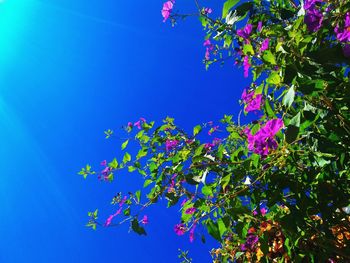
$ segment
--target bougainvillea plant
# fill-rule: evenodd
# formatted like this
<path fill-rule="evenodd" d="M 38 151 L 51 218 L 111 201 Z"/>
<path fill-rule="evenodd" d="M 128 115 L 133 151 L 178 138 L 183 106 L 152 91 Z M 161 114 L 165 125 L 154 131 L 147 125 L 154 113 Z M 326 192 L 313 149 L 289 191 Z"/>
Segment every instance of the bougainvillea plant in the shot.
<path fill-rule="evenodd" d="M 224 3 L 219 18 L 212 9 L 194 0 L 196 13 L 206 33 L 203 42 L 203 60 L 206 67 L 216 63 L 234 65 L 243 69 L 242 74 L 251 80 L 251 86 L 242 89 L 242 113 L 258 112 L 256 121 L 245 124 L 234 120 L 232 116 L 226 116 L 216 124 L 210 122 L 195 126 L 192 131 L 186 132 L 175 124 L 173 119 L 169 117 L 159 126 L 142 118 L 134 123 L 129 123 L 124 127 L 129 139 L 122 143 L 122 149 L 125 153 L 122 160 L 103 161 L 100 169 L 93 169 L 88 165 L 79 172 L 82 176 L 93 175 L 102 181 L 113 181 L 113 175 L 120 170 L 137 171 L 144 179 L 144 188 L 134 193 L 118 194 L 113 198 L 114 213 L 98 221 L 98 210 L 89 213 L 88 227 L 107 227 L 129 222 L 132 230 L 139 234 L 146 234 L 147 216 L 147 207 L 159 201 L 166 201 L 170 207 L 176 205 L 181 208 L 178 223 L 174 227 L 175 234 L 187 236 L 191 242 L 195 239 L 199 228 L 205 228 L 209 234 L 222 245 L 210 251 L 214 262 L 350 262 L 350 221 L 349 210 L 350 184 L 350 85 L 349 81 L 350 35 L 350 2 L 339 0 L 293 0 L 249 1 L 229 0 Z M 176 11 L 181 5 L 180 1 L 171 0 L 164 3 L 161 12 L 164 22 L 174 25 L 187 16 Z M 132 156 L 125 150 L 132 140 L 139 148 L 138 153 Z M 105 137 L 110 137 L 114 131 L 108 130 Z M 183 252 L 181 256 L 188 262 L 187 253 Z"/>

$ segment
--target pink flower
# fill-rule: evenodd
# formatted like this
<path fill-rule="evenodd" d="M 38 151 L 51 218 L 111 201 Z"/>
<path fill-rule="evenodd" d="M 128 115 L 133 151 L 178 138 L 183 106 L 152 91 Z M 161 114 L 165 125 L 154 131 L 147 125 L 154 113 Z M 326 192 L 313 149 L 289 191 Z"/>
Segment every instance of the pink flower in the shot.
<path fill-rule="evenodd" d="M 195 141 L 193 139 L 189 139 L 184 142 L 189 145 L 193 143 Z"/>
<path fill-rule="evenodd" d="M 307 27 L 310 32 L 315 32 L 319 30 L 321 28 L 323 20 L 323 16 L 321 12 L 313 7 L 312 7 L 306 11 L 306 16 L 305 14 L 304 22 L 306 23 Z"/>
<path fill-rule="evenodd" d="M 145 214 L 143 218 L 141 221 L 142 224 L 145 225 L 149 223 L 148 218 L 147 214 L 146 216 Z"/>
<path fill-rule="evenodd" d="M 262 42 L 261 46 L 261 50 L 260 48 L 261 52 L 262 52 L 268 49 L 269 47 L 269 38 L 267 38 Z"/>
<path fill-rule="evenodd" d="M 176 0 L 170 0 L 172 1 L 168 1 L 163 4 L 163 9 L 162 7 L 161 13 L 164 19 L 163 18 L 163 22 L 167 22 L 165 21 L 169 18 L 173 8 L 175 1 Z"/>
<path fill-rule="evenodd" d="M 210 58 L 210 52 L 214 49 L 214 45 L 211 43 L 210 39 L 206 39 L 203 43 L 203 46 L 206 47 L 205 58 L 207 60 L 211 59 Z"/>
<path fill-rule="evenodd" d="M 104 160 L 99 164 L 102 166 L 106 166 L 107 165 L 107 161 L 105 160 Z"/>
<path fill-rule="evenodd" d="M 106 221 L 104 225 L 106 227 L 108 227 L 112 222 L 113 218 L 120 214 L 122 210 L 122 208 L 119 208 L 116 212 L 116 213 L 109 216 Z"/>
<path fill-rule="evenodd" d="M 262 102 L 262 96 L 263 95 L 259 94 L 255 96 L 255 98 L 250 101 L 249 104 L 246 105 L 245 110 L 246 112 L 257 111 L 255 110 L 260 110 Z"/>
<path fill-rule="evenodd" d="M 210 14 L 212 13 L 212 9 L 210 8 L 204 8 L 204 13 L 205 15 Z"/>
<path fill-rule="evenodd" d="M 194 214 L 196 212 L 196 208 L 195 207 L 192 207 L 188 208 L 185 212 L 185 214 Z"/>
<path fill-rule="evenodd" d="M 124 196 L 122 200 L 120 201 L 119 206 L 120 207 L 122 207 L 126 201 L 127 200 L 127 196 Z"/>
<path fill-rule="evenodd" d="M 280 119 L 272 119 L 274 120 L 269 120 L 265 125 L 264 127 L 263 127 L 253 135 L 251 133 L 248 127 L 244 131 L 247 137 L 248 143 L 248 149 L 253 152 L 265 157 L 269 154 L 269 150 L 273 150 L 277 148 L 279 146 L 274 138 L 274 137 L 279 130 L 283 127 L 283 121 Z"/>
<path fill-rule="evenodd" d="M 186 230 L 186 229 L 185 225 L 181 223 L 182 224 L 178 224 L 174 226 L 174 230 L 176 234 L 180 236 L 183 235 L 184 235 L 184 234 Z"/>
<path fill-rule="evenodd" d="M 195 232 L 196 224 L 194 224 L 191 229 L 189 235 L 189 239 L 191 243 L 193 242 L 195 238 L 194 239 L 195 235 L 194 237 Z"/>
<path fill-rule="evenodd" d="M 349 42 L 350 40 L 350 13 L 348 12 L 347 11 L 344 24 L 344 28 L 342 29 L 340 29 L 338 25 L 336 26 L 334 30 L 336 34 L 337 39 L 342 42 Z"/>
<path fill-rule="evenodd" d="M 260 211 L 263 217 L 264 216 L 265 216 L 268 211 L 266 208 L 261 208 Z"/>
<path fill-rule="evenodd" d="M 210 151 L 212 147 L 216 146 L 215 145 L 211 143 L 206 143 L 205 145 L 204 143 L 204 148 L 208 151 Z"/>
<path fill-rule="evenodd" d="M 257 31 L 260 32 L 261 32 L 263 24 L 262 25 L 262 21 L 260 21 L 258 22 Z"/>
<path fill-rule="evenodd" d="M 205 60 L 208 60 L 206 61 L 210 60 L 210 52 L 208 48 L 206 48 L 205 56 Z"/>
<path fill-rule="evenodd" d="M 134 125 L 130 122 L 128 122 L 127 126 L 128 128 L 132 128 L 133 126 Z"/>
<path fill-rule="evenodd" d="M 248 39 L 252 31 L 252 24 L 248 24 L 242 29 L 238 29 L 237 31 L 237 35 L 245 39 L 245 40 Z"/>
<path fill-rule="evenodd" d="M 214 126 L 216 127 L 212 127 L 208 132 L 208 135 L 213 135 L 211 134 L 219 129 L 219 126 Z"/>
<path fill-rule="evenodd" d="M 244 77 L 247 78 L 249 74 L 249 69 L 251 65 L 249 63 L 249 58 L 250 57 L 246 56 L 245 55 L 243 63 L 244 73 Z"/>
<path fill-rule="evenodd" d="M 139 129 L 141 129 L 141 123 L 142 122 L 138 121 L 134 123 L 134 127 L 135 126 Z"/>
<path fill-rule="evenodd" d="M 179 141 L 177 140 L 166 140 L 166 151 L 168 151 L 172 150 L 178 145 Z"/>
<path fill-rule="evenodd" d="M 254 91 L 250 92 L 247 93 L 247 91 L 245 88 L 241 96 L 241 98 L 244 103 L 248 103 L 253 99 L 254 95 Z"/>

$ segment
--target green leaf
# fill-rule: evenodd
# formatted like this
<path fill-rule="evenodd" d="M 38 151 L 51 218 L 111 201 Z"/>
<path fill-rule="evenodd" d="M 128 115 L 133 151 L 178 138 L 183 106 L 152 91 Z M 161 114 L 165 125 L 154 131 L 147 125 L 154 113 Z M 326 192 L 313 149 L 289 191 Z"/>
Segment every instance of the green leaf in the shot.
<path fill-rule="evenodd" d="M 131 212 L 130 211 L 130 207 L 128 207 L 128 208 L 123 211 L 123 212 L 125 216 L 129 216 Z"/>
<path fill-rule="evenodd" d="M 206 224 L 207 229 L 209 234 L 213 237 L 220 242 L 221 242 L 221 238 L 219 229 L 217 223 L 212 221 L 213 220 L 208 220 Z"/>
<path fill-rule="evenodd" d="M 232 7 L 233 7 L 240 1 L 238 0 L 228 0 L 224 3 L 223 7 L 222 16 L 222 18 L 225 18 Z"/>
<path fill-rule="evenodd" d="M 266 81 L 268 84 L 277 85 L 281 83 L 281 78 L 278 73 L 279 72 L 275 72 L 275 71 L 270 74 L 270 75 L 266 80 Z"/>
<path fill-rule="evenodd" d="M 291 106 L 294 101 L 295 95 L 295 91 L 293 86 L 291 86 L 288 90 L 284 97 L 283 98 L 282 102 L 284 106 L 289 107 Z"/>
<path fill-rule="evenodd" d="M 193 130 L 193 135 L 196 136 L 202 129 L 201 125 L 198 125 L 194 127 Z"/>
<path fill-rule="evenodd" d="M 118 167 L 118 162 L 115 157 L 112 161 L 112 162 L 109 163 L 108 166 L 113 169 L 117 169 Z"/>
<path fill-rule="evenodd" d="M 222 178 L 221 183 L 223 189 L 225 190 L 225 189 L 229 183 L 231 178 L 231 174 L 228 174 Z"/>
<path fill-rule="evenodd" d="M 300 127 L 300 123 L 301 113 L 299 112 L 290 120 L 289 125 L 294 125 L 292 126 Z"/>
<path fill-rule="evenodd" d="M 297 138 L 299 133 L 300 121 L 300 117 L 301 115 L 299 111 L 298 114 L 291 119 L 288 126 L 286 131 L 285 134 L 286 142 L 289 143 L 293 143 Z"/>
<path fill-rule="evenodd" d="M 123 163 L 127 163 L 127 162 L 131 161 L 131 155 L 130 154 L 126 152 L 124 155 L 123 159 Z"/>
<path fill-rule="evenodd" d="M 149 179 L 145 181 L 143 187 L 145 188 L 153 182 L 154 181 Z"/>
<path fill-rule="evenodd" d="M 129 142 L 129 139 L 124 142 L 123 143 L 121 146 L 121 149 L 124 150 L 127 146 Z"/>
<path fill-rule="evenodd" d="M 267 62 L 273 65 L 276 65 L 276 61 L 274 55 L 270 52 L 272 51 L 266 50 L 268 51 L 265 51 L 263 55 L 263 59 Z"/>
<path fill-rule="evenodd" d="M 130 172 L 130 173 L 135 171 L 136 169 L 137 171 L 137 168 L 133 166 L 128 166 L 128 172 Z"/>
<path fill-rule="evenodd" d="M 227 230 L 227 229 L 222 219 L 223 218 L 219 218 L 217 222 L 220 235 L 221 239 L 222 237 L 225 233 Z"/>
<path fill-rule="evenodd" d="M 253 48 L 251 44 L 245 44 L 243 48 L 243 50 L 244 54 L 249 55 L 249 54 L 254 55 L 255 53 Z"/>
<path fill-rule="evenodd" d="M 202 187 L 202 193 L 206 196 L 213 196 L 212 188 L 208 185 L 206 185 Z"/>
<path fill-rule="evenodd" d="M 140 226 L 137 218 L 134 218 L 131 223 L 131 227 L 134 232 L 140 235 L 147 235 L 146 232 L 143 227 Z"/>
<path fill-rule="evenodd" d="M 146 156 L 148 152 L 148 148 L 147 147 L 143 147 L 143 148 L 139 150 L 137 154 L 136 159 L 139 159 Z"/>
<path fill-rule="evenodd" d="M 141 193 L 141 191 L 139 190 L 135 192 L 135 196 L 138 203 L 140 203 Z"/>
<path fill-rule="evenodd" d="M 271 106 L 268 100 L 265 100 L 265 111 L 268 116 L 268 117 L 272 119 L 275 118 L 275 114 L 271 107 Z"/>

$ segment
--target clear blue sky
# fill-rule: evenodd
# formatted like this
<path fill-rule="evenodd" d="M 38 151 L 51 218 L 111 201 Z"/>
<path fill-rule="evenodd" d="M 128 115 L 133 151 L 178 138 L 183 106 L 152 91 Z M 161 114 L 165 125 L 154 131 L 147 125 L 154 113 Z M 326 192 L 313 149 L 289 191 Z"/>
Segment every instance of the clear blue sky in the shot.
<path fill-rule="evenodd" d="M 127 226 L 111 229 L 90 230 L 85 227 L 88 211 L 100 208 L 105 216 L 112 211 L 108 204 L 115 192 L 133 190 L 141 182 L 136 174 L 121 173 L 113 184 L 103 184 L 91 178 L 85 181 L 76 174 L 82 166 L 88 163 L 97 165 L 100 161 L 118 155 L 119 141 L 105 141 L 103 130 L 110 128 L 116 129 L 130 121 L 135 121 L 140 117 L 159 122 L 168 115 L 174 117 L 179 125 L 189 130 L 195 125 L 211 120 L 217 120 L 225 114 L 238 114 L 238 99 L 247 82 L 242 76 L 242 70 L 238 70 L 230 63 L 223 67 L 215 66 L 206 71 L 202 62 L 205 50 L 202 45 L 204 33 L 198 20 L 194 18 L 180 23 L 174 28 L 162 22 L 160 12 L 162 0 L 140 1 L 101 0 L 97 1 L 69 0 L 4 0 L 0 5 L 0 169 L 0 263 L 25 262 L 122 262 L 177 262 L 177 248 L 190 249 L 195 262 L 209 262 L 208 245 L 202 245 L 200 241 L 190 244 L 187 237 L 177 237 L 173 231 L 173 225 L 177 223 L 176 209 L 167 210 L 164 203 L 148 212 L 150 223 L 147 227 L 148 237 L 140 237 L 127 231 Z M 194 6 L 191 1 L 178 0 L 176 6 L 189 12 Z M 224 1 L 206 1 L 207 5 L 213 7 L 215 14 L 221 13 L 217 8 Z"/>

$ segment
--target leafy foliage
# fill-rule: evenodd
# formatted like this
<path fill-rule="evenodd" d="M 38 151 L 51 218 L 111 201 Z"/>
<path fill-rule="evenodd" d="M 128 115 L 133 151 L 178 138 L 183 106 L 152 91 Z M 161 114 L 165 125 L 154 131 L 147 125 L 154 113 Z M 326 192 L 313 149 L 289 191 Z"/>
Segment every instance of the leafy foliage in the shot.
<path fill-rule="evenodd" d="M 198 227 L 205 228 L 211 237 L 220 242 L 221 246 L 211 251 L 214 262 L 344 262 L 350 261 L 349 173 L 350 159 L 350 86 L 349 82 L 350 16 L 350 4 L 346 1 L 304 1 L 304 5 L 292 0 L 258 1 L 229 1 L 224 2 L 222 14 L 213 19 L 212 11 L 196 3 L 200 20 L 207 33 L 204 44 L 206 50 L 204 62 L 207 68 L 217 62 L 222 64 L 234 59 L 236 65 L 243 66 L 245 75 L 252 78 L 251 86 L 243 93 L 241 102 L 245 105 L 245 112 L 260 111 L 263 115 L 258 121 L 244 125 L 233 121 L 233 116 L 225 115 L 218 126 L 211 122 L 198 125 L 189 133 L 176 126 L 173 119 L 168 117 L 157 127 L 143 119 L 127 125 L 124 131 L 130 136 L 121 144 L 124 151 L 132 141 L 140 148 L 135 156 L 125 152 L 121 162 L 102 163 L 103 169 L 98 175 L 101 181 L 113 181 L 113 173 L 119 170 L 138 171 L 144 178 L 144 189 L 133 194 L 114 196 L 112 203 L 120 209 L 106 221 L 105 226 L 112 226 L 111 220 L 123 211 L 124 217 L 115 225 L 129 221 L 132 230 L 141 235 L 147 234 L 143 227 L 149 221 L 139 218 L 146 208 L 156 202 L 166 200 L 169 206 L 179 205 L 181 209 L 180 222 L 174 229 L 179 236 L 189 232 L 190 241 L 194 240 Z M 170 1 L 162 9 L 164 20 L 169 18 L 174 25 L 178 19 L 188 16 L 174 13 L 172 8 L 175 2 Z M 97 228 L 97 211 L 89 213 L 89 227 Z M 85 177 L 94 173 L 88 165 L 79 172 Z M 188 262 L 187 253 L 182 251 L 181 258 Z M 114 131 L 108 130 L 105 136 L 110 137 Z"/>

